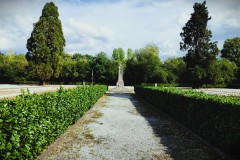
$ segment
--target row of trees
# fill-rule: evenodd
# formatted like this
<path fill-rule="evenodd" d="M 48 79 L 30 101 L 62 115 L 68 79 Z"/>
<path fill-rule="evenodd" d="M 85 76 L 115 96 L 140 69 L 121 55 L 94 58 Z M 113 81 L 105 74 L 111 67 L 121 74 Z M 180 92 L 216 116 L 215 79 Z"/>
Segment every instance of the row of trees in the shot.
<path fill-rule="evenodd" d="M 113 84 L 116 80 L 116 76 L 118 72 L 118 65 L 117 61 L 112 61 L 105 53 L 101 52 L 95 56 L 78 54 L 71 55 L 66 53 L 63 54 L 63 58 L 62 62 L 61 69 L 58 74 L 59 74 L 57 78 L 52 73 L 54 72 L 49 72 L 46 67 L 41 68 L 40 69 L 41 65 L 37 66 L 34 71 L 31 67 L 33 67 L 32 64 L 27 61 L 24 54 L 16 54 L 10 53 L 5 55 L 0 52 L 0 83 L 22 83 L 32 81 L 40 81 L 42 84 L 44 79 L 50 82 L 63 82 L 67 83 L 86 82 L 91 82 L 92 80 L 96 83 Z"/>
<path fill-rule="evenodd" d="M 86 82 L 90 82 L 107 84 L 114 86 L 117 80 L 118 66 L 121 61 L 124 67 L 124 80 L 126 85 L 132 85 L 144 83 L 174 83 L 187 85 L 189 82 L 189 76 L 184 58 L 170 58 L 162 62 L 159 57 L 159 48 L 153 44 L 149 44 L 143 48 L 139 49 L 134 52 L 129 48 L 126 55 L 122 48 L 113 49 L 112 57 L 108 57 L 106 53 L 102 52 L 99 53 L 95 56 L 89 55 L 75 54 L 71 55 L 66 53 L 63 54 L 61 70 L 58 78 L 51 76 L 47 80 L 51 82 L 63 82 L 67 83 Z M 15 83 L 20 81 L 22 82 L 32 80 L 36 81 L 42 79 L 35 74 L 32 74 L 29 63 L 23 54 L 16 54 L 10 53 L 6 55 L 0 53 L 0 81 L 6 83 Z M 223 50 L 221 51 L 224 58 L 216 60 L 211 66 L 211 82 L 207 84 L 230 84 L 235 80 L 239 80 L 238 71 L 239 66 L 229 58 L 225 54 L 226 50 L 230 49 L 235 50 L 233 46 L 229 47 L 230 44 L 236 44 L 235 41 L 240 39 L 240 38 L 235 38 L 233 39 L 229 39 L 225 41 Z M 45 75 L 46 70 L 38 70 L 38 75 Z M 117 49 L 120 52 L 116 54 Z M 228 51 L 227 51 L 227 53 L 233 53 Z"/>
<path fill-rule="evenodd" d="M 124 67 L 124 80 L 126 85 L 133 85 L 143 83 L 175 83 L 189 85 L 197 88 L 204 84 L 227 84 L 239 82 L 240 78 L 239 74 L 240 72 L 240 38 L 236 37 L 232 39 L 227 39 L 224 43 L 223 49 L 221 51 L 221 59 L 216 58 L 220 51 L 217 47 L 217 42 L 211 42 L 212 32 L 207 29 L 207 22 L 212 18 L 208 16 L 208 11 L 206 6 L 206 2 L 200 3 L 195 3 L 193 7 L 194 11 L 180 34 L 182 41 L 180 44 L 180 49 L 187 52 L 186 56 L 178 58 L 171 58 L 162 63 L 159 57 L 159 48 L 154 44 L 150 44 L 134 51 L 129 48 L 126 55 L 122 48 L 117 48 L 113 50 L 111 58 L 106 53 L 100 52 L 96 56 L 76 54 L 72 55 L 63 52 L 65 44 L 65 40 L 63 34 L 61 22 L 59 19 L 58 9 L 53 2 L 45 4 L 42 14 L 38 22 L 34 24 L 33 30 L 30 37 L 27 42 L 27 47 L 28 51 L 26 55 L 7 54 L 7 55 L 0 54 L 0 82 L 12 82 L 28 80 L 40 80 L 43 85 L 45 81 L 64 82 L 68 83 L 73 82 L 88 82 L 103 83 L 111 85 L 115 84 L 117 80 L 118 66 L 121 62 Z"/>
<path fill-rule="evenodd" d="M 186 84 L 191 84 L 193 88 L 197 88 L 205 84 L 213 84 L 221 82 L 222 83 L 229 83 L 232 79 L 227 75 L 223 75 L 229 72 L 235 72 L 237 67 L 234 65 L 238 63 L 236 57 L 239 57 L 240 52 L 239 48 L 239 44 L 234 45 L 232 44 L 239 43 L 239 38 L 230 39 L 225 41 L 223 49 L 221 52 L 222 54 L 222 58 L 226 58 L 231 61 L 224 59 L 220 61 L 217 60 L 217 56 L 219 52 L 219 50 L 217 46 L 217 42 L 211 42 L 212 33 L 207 27 L 208 22 L 211 18 L 208 14 L 208 10 L 206 6 L 206 0 L 202 3 L 195 3 L 193 7 L 194 11 L 191 15 L 191 17 L 185 25 L 182 30 L 183 30 L 180 34 L 182 41 L 180 44 L 180 49 L 183 51 L 187 51 L 187 55 L 183 59 L 186 65 L 185 74 L 189 78 L 185 78 Z M 235 74 L 231 73 L 231 77 Z"/>
<path fill-rule="evenodd" d="M 25 55 L 21 54 L 17 55 L 10 52 L 6 55 L 0 53 L 0 82 L 3 83 L 13 83 L 17 81 L 23 81 L 27 76 L 27 69 L 28 63 L 25 57 Z"/>

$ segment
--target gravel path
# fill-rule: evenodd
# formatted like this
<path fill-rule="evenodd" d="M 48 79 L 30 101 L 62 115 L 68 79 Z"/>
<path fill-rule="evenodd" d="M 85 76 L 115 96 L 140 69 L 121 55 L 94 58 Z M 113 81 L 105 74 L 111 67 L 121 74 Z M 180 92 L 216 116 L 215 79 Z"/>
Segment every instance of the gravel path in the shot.
<path fill-rule="evenodd" d="M 90 159 L 97 160 L 139 160 L 143 159 L 150 160 L 154 159 L 159 160 L 213 160 L 228 159 L 223 157 L 211 147 L 207 145 L 196 136 L 188 131 L 164 114 L 156 111 L 148 104 L 139 99 L 133 94 L 122 94 L 110 93 L 103 96 L 87 114 L 78 121 L 75 125 L 70 127 L 68 131 L 57 141 L 50 146 L 51 147 L 38 158 L 43 159 L 57 159 L 61 160 L 68 159 L 81 159 L 86 160 Z"/>
<path fill-rule="evenodd" d="M 7 98 L 12 98 L 17 96 L 21 94 L 21 90 L 27 91 L 28 89 L 30 92 L 31 93 L 41 93 L 49 91 L 55 91 L 60 88 L 60 86 L 64 87 L 65 88 L 74 88 L 77 86 L 75 85 L 47 85 L 43 86 L 33 85 L 20 85 L 4 84 L 0 84 L 0 99 Z"/>
<path fill-rule="evenodd" d="M 240 89 L 236 89 L 224 88 L 201 88 L 199 89 L 193 89 L 193 90 L 200 92 L 203 92 L 207 94 L 221 95 L 224 96 L 235 96 L 240 97 Z M 192 89 L 191 87 L 175 87 L 177 88 L 187 90 L 192 90 Z"/>
<path fill-rule="evenodd" d="M 196 89 L 196 91 L 201 91 L 208 94 L 222 95 L 225 96 L 238 96 L 239 98 L 240 94 L 240 89 L 236 89 L 220 88 L 203 88 L 201 89 Z"/>

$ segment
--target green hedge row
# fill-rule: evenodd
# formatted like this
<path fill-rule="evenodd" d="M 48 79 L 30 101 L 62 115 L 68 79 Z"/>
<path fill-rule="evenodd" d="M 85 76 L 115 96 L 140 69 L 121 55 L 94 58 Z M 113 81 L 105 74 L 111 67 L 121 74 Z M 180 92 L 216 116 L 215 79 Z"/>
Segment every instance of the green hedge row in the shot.
<path fill-rule="evenodd" d="M 79 87 L 72 89 L 68 89 L 60 88 L 57 92 L 45 93 L 40 95 L 27 93 L 23 93 L 14 100 L 9 100 L 5 99 L 0 101 L 0 159 L 34 159 L 39 154 L 61 134 L 67 129 L 69 125 L 74 124 L 86 111 L 90 109 L 93 104 L 106 92 L 107 88 L 106 86 L 99 86 Z"/>
<path fill-rule="evenodd" d="M 239 150 L 240 146 L 240 100 L 239 98 L 219 96 L 213 95 L 208 95 L 203 93 L 190 90 L 186 91 L 180 89 L 172 88 L 160 88 L 136 86 L 135 89 L 135 93 L 140 97 L 144 99 L 153 105 L 158 109 L 166 113 L 185 126 L 206 140 L 214 146 L 215 146 L 230 154 L 240 158 L 240 154 Z"/>

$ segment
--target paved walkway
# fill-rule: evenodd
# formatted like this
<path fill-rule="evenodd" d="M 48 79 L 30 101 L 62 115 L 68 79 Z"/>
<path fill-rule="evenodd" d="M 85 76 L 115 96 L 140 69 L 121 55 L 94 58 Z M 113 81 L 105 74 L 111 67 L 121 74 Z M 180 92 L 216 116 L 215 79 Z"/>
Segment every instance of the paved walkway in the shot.
<path fill-rule="evenodd" d="M 225 159 L 217 152 L 212 148 L 207 145 L 194 135 L 182 127 L 162 113 L 156 111 L 151 106 L 139 99 L 133 94 L 122 94 L 110 93 L 102 97 L 91 110 L 64 134 L 61 138 L 51 145 L 47 151 L 42 154 L 39 158 L 44 159 L 57 159 L 61 160 L 68 159 L 73 159 L 110 160 L 150 160 L 154 159 L 159 160 L 216 160 Z"/>

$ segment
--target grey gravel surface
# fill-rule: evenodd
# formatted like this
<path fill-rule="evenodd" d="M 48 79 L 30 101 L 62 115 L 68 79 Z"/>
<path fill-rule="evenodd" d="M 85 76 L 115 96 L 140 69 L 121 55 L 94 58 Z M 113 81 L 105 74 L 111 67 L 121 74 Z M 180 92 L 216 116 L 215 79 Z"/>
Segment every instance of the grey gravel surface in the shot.
<path fill-rule="evenodd" d="M 224 88 L 207 88 L 193 89 L 190 87 L 175 87 L 177 88 L 187 90 L 192 90 L 200 92 L 203 92 L 207 94 L 211 94 L 225 96 L 238 96 L 239 98 L 240 94 L 240 89 L 236 89 Z"/>
<path fill-rule="evenodd" d="M 181 126 L 164 114 L 156 111 L 147 103 L 139 99 L 133 94 L 122 94 L 110 93 L 102 97 L 90 111 L 73 126 L 68 130 L 62 140 L 57 142 L 48 148 L 47 152 L 51 152 L 46 156 L 42 156 L 43 159 L 57 159 L 62 160 L 67 159 L 116 160 L 139 160 L 143 159 L 150 160 L 170 160 L 174 159 L 179 160 L 203 160 L 226 159 L 221 154 L 211 147 L 207 145 L 196 136 Z"/>
<path fill-rule="evenodd" d="M 42 86 L 36 85 L 23 85 L 5 84 L 0 84 L 0 99 L 6 98 L 10 98 L 15 97 L 21 94 L 21 90 L 27 91 L 28 89 L 30 93 L 40 93 L 50 91 L 55 91 L 60 88 L 60 86 L 64 87 L 65 88 L 74 88 L 77 86 L 75 85 L 46 85 Z"/>

